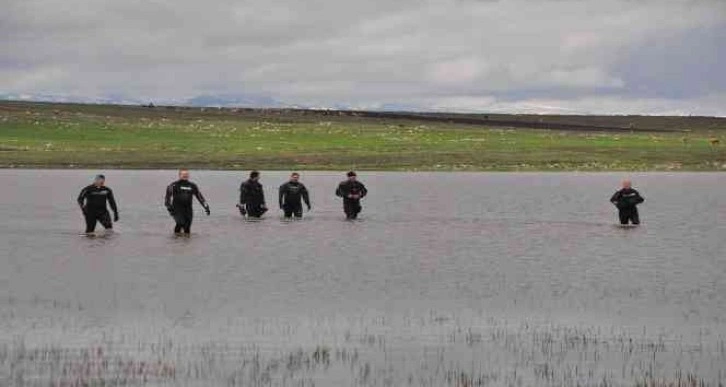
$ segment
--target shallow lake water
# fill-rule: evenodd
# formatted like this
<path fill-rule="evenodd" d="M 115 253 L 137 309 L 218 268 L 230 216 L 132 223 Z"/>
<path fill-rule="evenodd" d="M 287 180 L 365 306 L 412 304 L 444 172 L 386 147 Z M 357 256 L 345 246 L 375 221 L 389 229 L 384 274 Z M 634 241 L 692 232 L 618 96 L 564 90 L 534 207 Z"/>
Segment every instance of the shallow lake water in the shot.
<path fill-rule="evenodd" d="M 343 174 L 306 171 L 301 178 L 311 191 L 313 209 L 302 221 L 284 222 L 277 210 L 277 187 L 288 175 L 280 172 L 262 173 L 271 212 L 261 221 L 244 221 L 234 207 L 242 172 L 192 171 L 192 177 L 210 202 L 213 215 L 206 217 L 198 204 L 191 238 L 174 238 L 172 221 L 162 204 L 165 186 L 175 179 L 175 171 L 104 171 L 119 203 L 121 219 L 114 233 L 82 238 L 83 221 L 74 199 L 97 171 L 61 170 L 0 170 L 0 385 L 31 386 L 115 385 L 246 386 L 323 386 L 632 385 L 645 381 L 674 382 L 692 380 L 713 386 L 726 382 L 726 174 L 638 173 L 631 175 L 646 201 L 640 208 L 643 226 L 630 229 L 617 228 L 615 209 L 608 201 L 623 175 L 585 173 L 359 173 L 370 192 L 359 221 L 345 222 L 340 202 L 332 195 Z"/>

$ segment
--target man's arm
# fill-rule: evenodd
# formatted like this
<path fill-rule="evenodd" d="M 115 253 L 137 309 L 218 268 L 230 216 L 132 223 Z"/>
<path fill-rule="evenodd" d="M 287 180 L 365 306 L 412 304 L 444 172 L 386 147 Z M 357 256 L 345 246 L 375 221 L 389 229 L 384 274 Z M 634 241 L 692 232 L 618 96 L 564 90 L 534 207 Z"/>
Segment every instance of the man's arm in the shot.
<path fill-rule="evenodd" d="M 87 187 L 84 187 L 81 191 L 77 199 L 78 204 L 81 209 L 83 210 L 84 208 L 84 202 L 86 198 L 88 189 Z"/>
<path fill-rule="evenodd" d="M 311 207 L 309 196 L 309 194 L 307 189 L 303 184 L 302 189 L 302 193 L 301 193 L 303 200 L 305 203 L 309 211 Z"/>
<path fill-rule="evenodd" d="M 174 184 L 172 183 L 167 187 L 165 197 L 164 204 L 167 209 L 170 213 L 173 209 L 172 205 L 173 189 Z"/>
<path fill-rule="evenodd" d="M 109 193 L 108 194 L 108 199 L 109 205 L 114 213 L 114 217 L 115 221 L 118 221 L 118 210 L 117 205 L 113 192 L 110 188 L 107 188 Z"/>
<path fill-rule="evenodd" d="M 247 187 L 245 183 L 242 183 L 240 187 L 240 191 L 239 204 L 242 205 L 246 204 L 247 191 Z"/>
<path fill-rule="evenodd" d="M 261 202 L 262 206 L 266 208 L 266 203 L 264 193 L 264 187 L 260 186 L 260 194 Z"/>
<path fill-rule="evenodd" d="M 195 196 L 205 210 L 206 214 L 209 215 L 210 213 L 210 208 L 208 204 L 203 195 L 196 184 L 194 186 L 194 191 L 193 191 Z"/>
<path fill-rule="evenodd" d="M 344 183 L 341 183 L 336 190 L 335 194 L 339 197 L 345 197 L 345 190 L 343 184 Z"/>
<path fill-rule="evenodd" d="M 240 193 L 239 202 L 240 203 L 235 206 L 238 208 L 241 215 L 244 216 L 247 214 L 245 207 L 245 195 L 246 193 L 244 181 L 240 186 Z"/>
<path fill-rule="evenodd" d="M 284 199 L 287 193 L 287 184 L 284 184 L 279 187 L 279 193 L 278 195 L 279 207 L 283 209 Z"/>
<path fill-rule="evenodd" d="M 621 190 L 620 192 L 619 190 L 615 192 L 610 199 L 610 202 L 616 205 L 619 203 L 621 196 Z"/>
<path fill-rule="evenodd" d="M 642 197 L 638 191 L 635 191 L 636 195 L 636 204 L 640 204 L 644 202 L 645 201 L 644 197 Z"/>
<path fill-rule="evenodd" d="M 360 183 L 360 189 L 361 187 L 360 194 L 360 198 L 362 198 L 366 196 L 368 192 L 367 189 L 364 184 Z"/>

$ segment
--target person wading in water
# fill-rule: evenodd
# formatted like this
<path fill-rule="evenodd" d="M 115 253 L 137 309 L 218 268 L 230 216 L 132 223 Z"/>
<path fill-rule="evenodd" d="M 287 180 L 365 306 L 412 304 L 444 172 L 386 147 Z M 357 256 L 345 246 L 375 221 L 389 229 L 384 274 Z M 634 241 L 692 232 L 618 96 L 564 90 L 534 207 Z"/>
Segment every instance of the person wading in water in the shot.
<path fill-rule="evenodd" d="M 105 176 L 100 174 L 94 178 L 93 183 L 83 188 L 78 197 L 77 201 L 81 209 L 85 219 L 86 225 L 85 235 L 93 235 L 98 221 L 107 230 L 112 230 L 113 226 L 109 212 L 107 208 L 107 202 L 114 214 L 113 221 L 118 223 L 119 217 L 117 206 L 113 192 L 109 187 L 105 186 Z"/>
<path fill-rule="evenodd" d="M 260 218 L 268 210 L 265 202 L 264 191 L 263 187 L 259 181 L 260 177 L 260 173 L 257 171 L 252 171 L 248 180 L 243 182 L 240 187 L 240 194 L 239 203 L 237 206 L 240 211 L 241 215 L 250 217 L 251 218 Z"/>
<path fill-rule="evenodd" d="M 619 218 L 621 225 L 626 225 L 630 222 L 634 225 L 639 225 L 640 221 L 637 206 L 645 201 L 638 191 L 632 188 L 632 183 L 628 178 L 622 181 L 622 188 L 613 194 L 610 200 L 618 209 L 619 213 Z"/>
<path fill-rule="evenodd" d="M 165 206 L 170 214 L 174 219 L 176 224 L 174 230 L 174 234 L 189 236 L 193 217 L 193 200 L 195 196 L 209 217 L 210 213 L 210 208 L 204 197 L 196 184 L 189 181 L 189 170 L 183 169 L 179 171 L 179 179 L 168 186 L 166 190 L 165 201 Z"/>
<path fill-rule="evenodd" d="M 356 219 L 362 208 L 360 201 L 366 196 L 368 192 L 364 184 L 363 184 L 357 180 L 357 174 L 353 171 L 347 172 L 347 180 L 340 183 L 336 191 L 336 196 L 343 198 L 343 203 L 344 213 L 346 214 L 346 218 L 350 220 Z"/>
<path fill-rule="evenodd" d="M 280 208 L 284 213 L 284 217 L 289 219 L 293 217 L 298 218 L 302 218 L 303 208 L 303 201 L 306 205 L 309 212 L 311 209 L 308 190 L 303 184 L 299 182 L 300 174 L 296 172 L 291 175 L 290 180 L 279 187 L 279 204 Z"/>

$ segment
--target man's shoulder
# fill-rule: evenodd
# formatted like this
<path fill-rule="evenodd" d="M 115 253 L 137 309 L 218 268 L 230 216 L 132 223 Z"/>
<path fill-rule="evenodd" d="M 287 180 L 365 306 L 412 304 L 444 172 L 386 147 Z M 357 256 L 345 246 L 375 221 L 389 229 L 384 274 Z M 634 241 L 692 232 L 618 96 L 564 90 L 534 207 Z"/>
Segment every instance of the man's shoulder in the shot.
<path fill-rule="evenodd" d="M 167 187 L 174 189 L 182 187 L 189 187 L 196 188 L 196 185 L 189 181 L 177 180 L 173 182 Z"/>
<path fill-rule="evenodd" d="M 262 188 L 262 184 L 261 183 L 247 180 L 241 184 L 241 188 L 257 189 Z"/>

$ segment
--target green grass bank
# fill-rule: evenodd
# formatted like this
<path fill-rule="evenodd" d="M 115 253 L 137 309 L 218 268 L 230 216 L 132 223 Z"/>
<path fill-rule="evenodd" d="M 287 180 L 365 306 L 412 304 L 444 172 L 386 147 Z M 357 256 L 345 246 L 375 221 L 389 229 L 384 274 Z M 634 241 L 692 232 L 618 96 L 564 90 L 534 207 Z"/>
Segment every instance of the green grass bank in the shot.
<path fill-rule="evenodd" d="M 726 171 L 726 119 L 701 117 L 575 116 L 416 114 L 380 114 L 376 113 L 277 109 L 235 109 L 58 104 L 0 101 L 0 168 L 172 168 L 308 170 L 495 171 L 609 171 L 642 170 Z"/>

